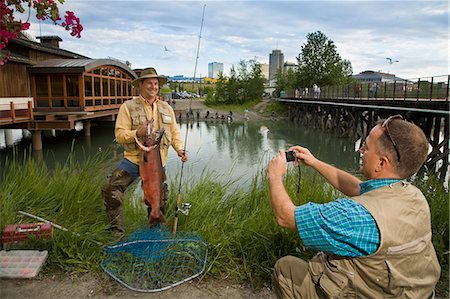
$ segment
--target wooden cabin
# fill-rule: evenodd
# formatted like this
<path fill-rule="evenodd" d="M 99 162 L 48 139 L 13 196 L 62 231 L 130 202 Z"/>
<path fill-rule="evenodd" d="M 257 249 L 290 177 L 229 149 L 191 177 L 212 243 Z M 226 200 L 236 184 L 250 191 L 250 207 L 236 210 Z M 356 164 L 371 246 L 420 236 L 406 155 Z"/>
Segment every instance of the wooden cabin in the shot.
<path fill-rule="evenodd" d="M 0 51 L 2 55 L 10 54 L 10 59 L 6 64 L 0 67 L 0 126 L 29 122 L 27 129 L 52 128 L 50 124 L 43 126 L 38 123 L 42 114 L 58 113 L 60 115 L 81 112 L 98 112 L 102 111 L 101 115 L 107 115 L 109 110 L 114 114 L 122 103 L 137 93 L 131 85 L 131 81 L 137 77 L 135 72 L 127 65 L 115 59 L 95 59 L 59 48 L 62 39 L 57 36 L 49 36 L 37 37 L 41 42 L 36 42 L 22 34 L 19 38 L 10 40 L 5 50 Z M 73 127 L 72 122 L 68 126 L 64 126 L 58 129 L 69 129 Z"/>
<path fill-rule="evenodd" d="M 118 61 L 110 59 L 50 59 L 28 67 L 28 73 L 30 74 L 31 94 L 34 100 L 34 111 L 38 112 L 55 111 L 95 111 L 119 108 L 122 103 L 136 94 L 130 83 L 136 78 L 136 74 L 126 65 Z"/>

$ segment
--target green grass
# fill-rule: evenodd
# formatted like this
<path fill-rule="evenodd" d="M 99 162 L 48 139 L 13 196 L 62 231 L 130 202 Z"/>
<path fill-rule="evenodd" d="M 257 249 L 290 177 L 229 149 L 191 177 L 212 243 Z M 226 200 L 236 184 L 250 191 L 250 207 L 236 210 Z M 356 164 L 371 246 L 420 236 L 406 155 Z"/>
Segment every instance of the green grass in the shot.
<path fill-rule="evenodd" d="M 244 109 L 252 109 L 255 105 L 259 103 L 261 101 L 254 100 L 256 101 L 250 101 L 245 103 L 241 105 L 237 104 L 229 105 L 223 105 L 225 104 L 218 105 L 208 104 L 204 103 L 209 107 L 218 110 L 224 111 L 243 112 Z"/>
<path fill-rule="evenodd" d="M 30 242 L 27 246 L 49 250 L 49 256 L 45 270 L 46 274 L 61 270 L 68 272 L 100 271 L 99 264 L 102 258 L 101 247 L 91 241 L 93 240 L 106 244 L 114 243 L 114 237 L 105 230 L 108 226 L 100 193 L 100 187 L 112 167 L 103 156 L 97 156 L 81 164 L 75 163 L 69 158 L 66 164 L 57 166 L 51 171 L 40 163 L 28 157 L 24 162 L 10 161 L 0 167 L 8 169 L 0 185 L 0 229 L 4 228 L 6 224 L 19 223 L 32 223 L 37 221 L 16 213 L 21 210 L 40 216 L 69 229 L 69 233 L 55 229 L 53 240 L 45 242 Z M 278 258 L 290 254 L 309 260 L 315 252 L 304 247 L 296 232 L 292 232 L 281 228 L 277 225 L 270 206 L 265 167 L 254 178 L 249 188 L 236 190 L 232 182 L 222 183 L 212 179 L 223 174 L 205 171 L 199 181 L 184 181 L 181 190 L 181 200 L 193 204 L 189 216 L 180 215 L 178 230 L 195 232 L 201 235 L 208 245 L 207 276 L 233 279 L 251 284 L 255 288 L 270 284 L 270 277 L 273 265 Z M 443 278 L 448 277 L 448 194 L 437 180 L 431 179 L 419 184 L 429 201 L 432 215 L 434 242 L 444 271 Z M 289 193 L 297 205 L 305 203 L 304 199 L 313 199 L 319 202 L 327 202 L 339 196 L 322 178 L 310 169 L 303 167 L 300 195 L 296 195 L 297 185 L 297 168 L 291 168 L 286 178 L 286 185 Z M 129 188 L 126 194 L 125 212 L 127 233 L 131 233 L 146 224 L 146 209 L 141 205 L 135 208 L 132 203 L 133 188 Z M 176 176 L 170 184 L 170 199 L 167 216 L 171 226 L 178 186 Z M 442 289 L 440 294 L 445 296 L 445 287 L 449 284 L 441 281 Z M 76 237 L 73 233 L 82 235 Z"/>

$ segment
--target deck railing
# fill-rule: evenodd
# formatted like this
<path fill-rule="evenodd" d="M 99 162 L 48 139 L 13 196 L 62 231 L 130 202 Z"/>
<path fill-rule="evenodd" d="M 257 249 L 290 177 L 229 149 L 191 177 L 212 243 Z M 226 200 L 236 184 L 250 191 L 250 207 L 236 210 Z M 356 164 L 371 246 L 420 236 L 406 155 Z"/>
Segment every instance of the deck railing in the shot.
<path fill-rule="evenodd" d="M 15 123 L 26 121 L 33 120 L 33 103 L 31 98 L 26 102 L 21 101 L 19 102 L 11 101 L 7 104 L 0 102 L 0 124 L 4 124 Z"/>

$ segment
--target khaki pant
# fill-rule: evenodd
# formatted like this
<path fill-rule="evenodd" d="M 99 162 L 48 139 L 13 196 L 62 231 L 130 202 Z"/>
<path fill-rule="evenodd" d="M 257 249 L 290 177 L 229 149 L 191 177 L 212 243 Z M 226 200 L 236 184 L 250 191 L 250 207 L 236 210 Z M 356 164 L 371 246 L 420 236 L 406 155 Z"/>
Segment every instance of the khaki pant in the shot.
<path fill-rule="evenodd" d="M 285 256 L 276 262 L 272 276 L 275 291 L 278 298 L 293 298 L 310 299 L 325 298 L 322 293 L 318 290 L 313 282 L 308 269 L 308 263 L 299 258 L 291 256 Z"/>

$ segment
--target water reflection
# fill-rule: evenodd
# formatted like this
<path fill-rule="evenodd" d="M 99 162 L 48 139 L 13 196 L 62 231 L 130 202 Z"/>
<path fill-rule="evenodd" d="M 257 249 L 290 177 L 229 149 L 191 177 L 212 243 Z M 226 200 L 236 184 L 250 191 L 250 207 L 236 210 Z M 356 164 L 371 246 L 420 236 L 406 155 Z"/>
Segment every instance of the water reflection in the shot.
<path fill-rule="evenodd" d="M 195 180 L 205 171 L 213 171 L 213 176 L 222 181 L 237 180 L 236 185 L 248 185 L 252 178 L 263 168 L 279 149 L 287 150 L 289 146 L 300 144 L 309 148 L 313 154 L 319 158 L 336 166 L 353 172 L 359 168 L 359 156 L 354 150 L 354 145 L 348 138 L 339 138 L 328 132 L 323 132 L 310 128 L 301 127 L 285 121 L 265 121 L 261 122 L 229 123 L 218 120 L 184 123 L 179 124 L 183 141 L 187 137 L 186 147 L 190 158 L 189 162 L 185 164 L 183 176 L 190 180 Z M 56 138 L 44 135 L 43 142 L 44 151 L 35 153 L 43 159 L 51 169 L 56 161 L 65 162 L 70 152 L 74 152 L 74 156 L 77 161 L 81 161 L 108 148 L 112 149 L 111 163 L 116 164 L 121 156 L 122 149 L 113 143 L 113 123 L 106 126 L 91 127 L 91 137 L 86 137 L 83 132 L 58 132 Z M 182 164 L 172 148 L 169 152 L 167 167 L 168 176 L 172 178 L 179 173 Z M 28 139 L 15 146 L 17 152 L 29 151 L 32 142 Z M 0 161 L 4 166 L 4 160 L 13 155 L 13 148 L 0 149 Z"/>
<path fill-rule="evenodd" d="M 221 179 L 225 180 L 232 179 L 238 179 L 239 184 L 247 184 L 255 174 L 263 168 L 279 149 L 287 150 L 290 146 L 300 144 L 309 148 L 318 158 L 354 173 L 359 167 L 359 154 L 354 151 L 354 145 L 350 139 L 337 137 L 329 132 L 321 132 L 312 128 L 304 128 L 285 121 L 272 121 L 237 123 L 216 122 L 201 122 L 192 127 L 192 123 L 180 125 L 183 137 L 188 129 L 187 148 L 191 159 L 186 166 L 194 175 L 201 173 L 204 168 L 225 174 Z M 172 152 L 169 156 L 168 168 L 171 169 L 178 159 Z"/>

